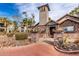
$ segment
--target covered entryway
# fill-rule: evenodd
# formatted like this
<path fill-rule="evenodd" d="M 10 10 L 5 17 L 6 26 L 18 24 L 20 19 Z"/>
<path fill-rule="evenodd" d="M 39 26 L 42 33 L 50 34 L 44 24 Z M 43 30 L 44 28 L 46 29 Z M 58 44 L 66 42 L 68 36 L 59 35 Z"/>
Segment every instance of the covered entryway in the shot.
<path fill-rule="evenodd" d="M 51 20 L 51 21 L 47 23 L 48 33 L 51 38 L 55 37 L 54 36 L 54 32 L 55 33 L 54 31 L 56 30 L 56 24 L 57 26 L 56 22 Z"/>
<path fill-rule="evenodd" d="M 53 35 L 54 31 L 52 31 L 56 28 L 54 27 L 50 27 L 49 30 L 50 30 L 50 34 Z"/>
<path fill-rule="evenodd" d="M 52 38 L 54 37 L 54 33 L 56 33 L 54 31 L 56 28 L 52 26 L 50 26 L 49 29 L 49 33 Z"/>

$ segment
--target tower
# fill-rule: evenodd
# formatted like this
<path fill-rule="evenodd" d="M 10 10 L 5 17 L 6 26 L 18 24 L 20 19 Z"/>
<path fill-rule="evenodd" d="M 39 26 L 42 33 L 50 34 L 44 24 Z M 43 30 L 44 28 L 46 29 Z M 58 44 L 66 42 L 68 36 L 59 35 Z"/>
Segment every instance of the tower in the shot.
<path fill-rule="evenodd" d="M 48 11 L 50 11 L 50 9 L 47 3 L 46 5 L 45 5 L 38 7 L 39 11 L 39 25 L 44 25 L 49 21 L 48 18 Z"/>

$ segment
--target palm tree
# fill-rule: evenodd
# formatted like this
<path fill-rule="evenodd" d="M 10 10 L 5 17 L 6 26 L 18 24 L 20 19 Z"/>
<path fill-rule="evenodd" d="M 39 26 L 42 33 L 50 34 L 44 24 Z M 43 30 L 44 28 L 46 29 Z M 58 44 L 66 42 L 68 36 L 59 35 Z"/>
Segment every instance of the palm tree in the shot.
<path fill-rule="evenodd" d="M 15 21 L 13 21 L 14 27 L 15 25 L 15 31 L 17 28 L 17 22 Z"/>
<path fill-rule="evenodd" d="M 26 18 L 23 19 L 23 24 L 27 26 L 28 24 L 28 19 Z"/>
<path fill-rule="evenodd" d="M 21 13 L 24 15 L 25 15 L 26 19 L 27 17 L 27 11 L 26 13 L 25 11 Z"/>
<path fill-rule="evenodd" d="M 33 25 L 33 20 L 31 19 L 28 20 L 28 25 L 31 26 Z"/>
<path fill-rule="evenodd" d="M 25 25 L 27 29 L 27 30 L 26 30 L 28 34 L 28 24 L 27 12 L 26 13 L 25 11 L 21 13 L 26 17 L 23 19 L 23 25 Z"/>
<path fill-rule="evenodd" d="M 28 18 L 27 16 L 27 12 L 23 12 L 22 14 L 26 16 L 25 17 L 23 20 L 23 24 L 26 26 L 27 30 L 28 33 L 28 27 L 33 25 L 34 23 L 35 25 L 34 15 L 32 13 L 31 17 L 32 15 L 32 18 Z"/>
<path fill-rule="evenodd" d="M 34 16 L 35 18 L 34 14 L 30 15 L 33 17 L 29 19 L 27 16 L 27 12 L 24 11 L 22 14 L 26 16 L 25 17 L 24 22 L 28 25 L 36 24 L 35 23 Z"/>
<path fill-rule="evenodd" d="M 35 22 L 32 18 L 28 19 L 29 18 L 24 18 L 23 20 L 23 24 L 27 26 L 32 26 Z"/>
<path fill-rule="evenodd" d="M 34 17 L 35 18 L 34 14 L 32 14 L 32 24 L 36 24 L 35 23 Z"/>
<path fill-rule="evenodd" d="M 17 23 L 17 25 L 19 25 L 21 18 L 22 17 L 18 16 L 14 15 L 16 16 L 12 16 L 15 20 Z"/>

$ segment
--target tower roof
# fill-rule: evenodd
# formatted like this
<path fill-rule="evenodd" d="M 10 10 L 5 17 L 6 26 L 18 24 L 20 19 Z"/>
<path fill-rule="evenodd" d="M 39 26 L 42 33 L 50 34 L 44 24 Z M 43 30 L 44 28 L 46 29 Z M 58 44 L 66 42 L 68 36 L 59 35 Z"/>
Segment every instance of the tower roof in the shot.
<path fill-rule="evenodd" d="M 50 5 L 47 4 L 43 5 L 37 8 L 40 9 L 42 7 L 46 6 L 48 9 L 49 12 L 50 10 L 49 6 Z"/>

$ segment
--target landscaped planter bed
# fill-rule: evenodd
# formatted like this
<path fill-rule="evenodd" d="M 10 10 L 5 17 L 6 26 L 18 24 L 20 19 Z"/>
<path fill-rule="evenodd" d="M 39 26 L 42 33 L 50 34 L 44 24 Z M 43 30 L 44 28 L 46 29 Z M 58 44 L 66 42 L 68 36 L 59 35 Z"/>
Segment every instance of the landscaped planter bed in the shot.
<path fill-rule="evenodd" d="M 54 46 L 55 49 L 60 52 L 69 54 L 78 53 L 79 53 L 79 50 L 75 50 L 69 51 L 58 48 L 59 47 Z"/>
<path fill-rule="evenodd" d="M 61 52 L 66 53 L 79 53 L 79 45 L 76 43 L 72 42 L 64 44 L 65 42 L 64 43 L 62 38 L 62 40 L 60 40 L 56 39 L 56 40 L 54 40 L 54 45 L 55 49 Z M 58 40 L 59 41 L 55 41 L 57 40 Z"/>
<path fill-rule="evenodd" d="M 52 41 L 43 41 L 54 46 L 55 49 L 60 52 L 69 54 L 78 53 L 79 53 L 79 45 L 75 46 L 73 46 L 77 44 L 73 43 L 72 42 L 72 46 L 69 47 L 69 45 L 66 46 L 66 48 L 64 48 L 62 43 L 64 42 L 55 41 L 57 40 L 55 38 L 55 40 L 51 42 Z"/>

